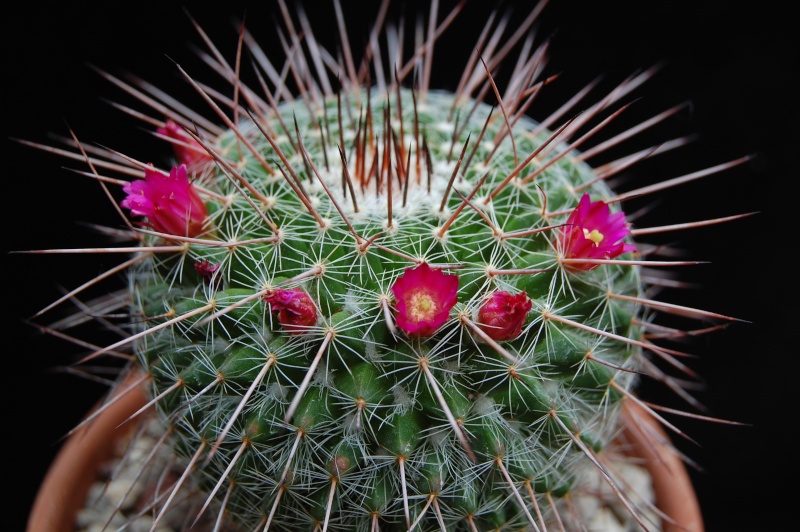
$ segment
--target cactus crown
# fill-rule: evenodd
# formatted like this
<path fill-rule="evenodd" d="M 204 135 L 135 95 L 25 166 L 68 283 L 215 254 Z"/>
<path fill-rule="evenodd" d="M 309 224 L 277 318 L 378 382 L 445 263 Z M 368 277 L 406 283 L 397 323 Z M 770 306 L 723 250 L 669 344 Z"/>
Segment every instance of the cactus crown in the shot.
<path fill-rule="evenodd" d="M 682 265 L 654 259 L 621 206 L 627 200 L 677 183 L 615 193 L 607 179 L 660 150 L 645 150 L 593 169 L 587 161 L 604 148 L 581 152 L 581 147 L 626 109 L 620 102 L 651 73 L 634 77 L 592 104 L 577 108 L 575 100 L 540 122 L 526 115 L 538 94 L 554 82 L 541 76 L 547 50 L 525 39 L 542 6 L 537 6 L 509 36 L 490 20 L 453 93 L 430 87 L 433 43 L 461 8 L 440 15 L 434 2 L 425 29 L 404 54 L 403 32 L 392 25 L 370 43 L 361 61 L 344 45 L 340 58 L 324 48 L 299 10 L 300 29 L 286 12 L 287 59 L 264 56 L 246 31 L 242 33 L 259 85 L 239 82 L 245 62 L 211 55 L 207 61 L 233 83 L 227 94 L 215 91 L 181 69 L 184 78 L 207 103 L 214 121 L 171 102 L 158 88 L 103 75 L 161 116 L 147 119 L 174 150 L 174 167 L 160 168 L 105 151 L 85 156 L 97 178 L 104 167 L 127 175 L 120 206 L 131 216 L 125 234 L 135 242 L 128 268 L 131 336 L 90 353 L 84 361 L 133 347 L 131 370 L 141 373 L 168 442 L 188 475 L 169 487 L 169 500 L 194 490 L 202 495 L 196 517 L 247 529 L 546 529 L 550 523 L 579 526 L 570 508 L 576 497 L 595 488 L 586 478 L 597 469 L 642 526 L 648 518 L 601 460 L 621 431 L 620 410 L 644 374 L 676 387 L 661 363 L 681 369 L 677 352 L 650 337 L 668 340 L 683 333 L 657 326 L 658 311 L 666 309 L 692 319 L 729 319 L 649 299 L 647 270 Z M 520 48 L 505 86 L 499 88 L 493 74 Z M 341 18 L 340 46 L 349 41 Z M 712 169 L 720 172 L 743 161 L 735 161 Z M 157 522 L 169 512 L 162 500 Z"/>

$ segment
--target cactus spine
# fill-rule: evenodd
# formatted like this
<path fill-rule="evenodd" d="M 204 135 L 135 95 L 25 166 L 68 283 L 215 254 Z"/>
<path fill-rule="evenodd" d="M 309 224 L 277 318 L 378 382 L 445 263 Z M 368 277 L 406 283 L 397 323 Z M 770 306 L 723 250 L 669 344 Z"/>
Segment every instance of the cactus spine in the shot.
<path fill-rule="evenodd" d="M 619 205 L 648 189 L 614 193 L 605 179 L 649 154 L 637 154 L 595 170 L 579 148 L 625 109 L 617 103 L 649 75 L 643 73 L 587 109 L 537 122 L 525 115 L 537 93 L 549 88 L 539 76 L 543 50 L 523 51 L 505 87 L 497 87 L 493 75 L 503 55 L 489 49 L 468 63 L 456 93 L 436 91 L 425 82 L 431 64 L 424 51 L 435 38 L 435 30 L 387 72 L 355 69 L 348 54 L 337 72 L 314 60 L 331 54 L 291 55 L 284 63 L 299 87 L 290 95 L 268 61 L 258 64 L 262 91 L 235 82 L 232 98 L 219 96 L 181 70 L 218 120 L 215 124 L 174 106 L 153 105 L 161 114 L 158 133 L 176 149 L 172 169 L 125 161 L 139 176 L 125 185 L 122 206 L 132 215 L 128 233 L 137 245 L 129 267 L 131 336 L 87 355 L 86 361 L 123 347 L 132 348 L 171 446 L 189 475 L 170 488 L 168 501 L 194 489 L 203 495 L 197 519 L 225 518 L 227 526 L 245 529 L 471 530 L 578 527 L 569 509 L 572 495 L 587 491 L 587 471 L 597 469 L 644 528 L 650 526 L 600 457 L 620 433 L 620 406 L 632 398 L 640 373 L 658 375 L 652 356 L 680 367 L 675 352 L 646 338 L 663 304 L 649 299 L 642 268 L 678 266 L 679 262 L 649 260 Z M 157 94 L 106 75 L 146 104 Z M 240 68 L 217 58 L 216 69 L 233 75 Z M 675 309 L 694 318 L 710 316 L 694 309 Z M 521 23 L 527 31 L 536 16 Z M 309 33 L 305 42 L 319 46 Z"/>

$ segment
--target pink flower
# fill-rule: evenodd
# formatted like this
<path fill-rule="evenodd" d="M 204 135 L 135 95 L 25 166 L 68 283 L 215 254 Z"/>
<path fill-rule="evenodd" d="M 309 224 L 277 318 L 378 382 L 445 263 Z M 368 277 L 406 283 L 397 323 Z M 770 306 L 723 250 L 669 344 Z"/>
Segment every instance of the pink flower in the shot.
<path fill-rule="evenodd" d="M 208 214 L 206 207 L 192 184 L 188 179 L 186 165 L 172 168 L 168 177 L 154 170 L 145 170 L 145 180 L 138 180 L 125 184 L 122 190 L 129 195 L 121 201 L 121 206 L 130 210 L 133 216 L 144 216 L 148 220 L 142 223 L 156 231 L 172 235 L 194 237 L 201 233 Z"/>
<path fill-rule="evenodd" d="M 281 289 L 277 289 L 264 296 L 264 300 L 271 305 L 271 310 L 278 313 L 278 322 L 293 334 L 302 334 L 306 328 L 310 327 L 316 324 L 317 320 L 317 311 L 313 301 L 308 294 L 301 290 L 291 289 L 287 290 Z"/>
<path fill-rule="evenodd" d="M 478 322 L 482 330 L 491 338 L 497 341 L 510 340 L 519 336 L 527 315 L 532 307 L 532 303 L 524 292 L 513 295 L 505 291 L 498 291 L 493 293 L 487 301 L 480 309 L 478 313 Z"/>
<path fill-rule="evenodd" d="M 214 159 L 201 144 L 193 138 L 188 135 L 174 120 L 167 119 L 165 126 L 157 129 L 157 133 L 173 139 L 173 149 L 176 157 L 179 163 L 185 164 L 191 169 L 197 169 L 212 161 Z"/>
<path fill-rule="evenodd" d="M 432 270 L 425 262 L 413 269 L 407 267 L 404 274 L 399 277 L 391 289 L 396 299 L 396 325 L 410 336 L 424 337 L 433 335 L 436 330 L 448 320 L 450 311 L 457 301 L 457 294 L 459 281 L 457 276 L 445 274 L 438 270 Z"/>
<path fill-rule="evenodd" d="M 584 194 L 581 198 L 579 204 L 570 215 L 558 238 L 559 248 L 565 258 L 596 259 L 611 259 L 628 252 L 636 251 L 636 246 L 621 242 L 630 232 L 627 226 L 624 212 L 611 213 L 607 204 L 601 200 L 590 202 L 589 194 Z M 598 264 L 585 263 L 585 264 L 572 263 L 564 265 L 569 269 L 575 271 L 586 271 L 596 268 Z"/>

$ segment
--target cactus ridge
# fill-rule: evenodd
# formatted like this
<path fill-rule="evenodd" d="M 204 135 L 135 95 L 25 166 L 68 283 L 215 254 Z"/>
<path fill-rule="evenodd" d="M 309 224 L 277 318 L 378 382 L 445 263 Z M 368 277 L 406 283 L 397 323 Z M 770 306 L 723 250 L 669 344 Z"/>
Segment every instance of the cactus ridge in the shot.
<path fill-rule="evenodd" d="M 540 51 L 523 50 L 506 86 L 498 89 L 491 74 L 503 57 L 488 50 L 485 56 L 466 65 L 464 81 L 454 93 L 426 86 L 424 53 L 398 61 L 399 69 L 360 77 L 343 62 L 339 89 L 330 88 L 332 73 L 314 65 L 315 54 L 291 56 L 285 63 L 302 89 L 292 96 L 265 67 L 265 92 L 234 82 L 235 99 L 217 94 L 180 69 L 187 82 L 206 100 L 221 126 L 185 113 L 180 107 L 151 103 L 161 92 L 103 74 L 134 97 L 165 115 L 160 124 L 176 123 L 182 139 L 168 138 L 203 206 L 161 215 L 196 220 L 181 233 L 158 230 L 154 223 L 129 226 L 136 258 L 127 269 L 132 329 L 130 337 L 89 354 L 85 361 L 125 348 L 134 348 L 133 367 L 142 372 L 170 445 L 188 476 L 172 485 L 168 499 L 196 489 L 203 496 L 196 520 L 225 519 L 231 529 L 341 530 L 544 530 L 552 526 L 579 527 L 571 508 L 575 497 L 593 490 L 587 472 L 598 470 L 642 527 L 654 526 L 601 456 L 614 446 L 621 429 L 620 410 L 644 374 L 677 388 L 658 363 L 684 370 L 679 352 L 648 339 L 663 304 L 648 298 L 647 268 L 681 266 L 680 262 L 651 260 L 643 243 L 634 240 L 620 205 L 626 198 L 657 191 L 659 186 L 615 194 L 607 178 L 658 151 L 638 153 L 595 170 L 580 146 L 626 109 L 616 103 L 652 74 L 645 71 L 569 119 L 557 114 L 539 123 L 525 114 L 535 95 L 550 83 L 539 78 Z M 584 194 L 627 230 L 613 256 L 574 254 L 570 237 Z M 597 250 L 610 233 L 584 230 L 581 237 Z M 171 171 L 125 159 L 123 165 L 137 173 Z M 730 319 L 683 307 L 677 313 L 693 319 Z M 214 68 L 231 74 L 234 67 L 218 57 Z M 195 149 L 193 160 L 178 148 Z"/>

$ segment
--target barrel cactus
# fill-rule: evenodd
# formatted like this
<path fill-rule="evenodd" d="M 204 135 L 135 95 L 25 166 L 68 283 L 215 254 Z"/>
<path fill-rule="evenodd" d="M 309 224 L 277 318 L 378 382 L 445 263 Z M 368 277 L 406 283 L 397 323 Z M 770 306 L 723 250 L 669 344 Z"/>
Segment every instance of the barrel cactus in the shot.
<path fill-rule="evenodd" d="M 106 148 L 86 153 L 77 141 L 71 156 L 86 160 L 90 174 L 108 184 L 129 225 L 118 233 L 131 238 L 131 258 L 108 274 L 127 271 L 131 334 L 86 355 L 84 362 L 130 349 L 135 355 L 127 369 L 147 388 L 164 437 L 185 473 L 163 490 L 153 513 L 158 523 L 187 492 L 201 494 L 191 519 L 243 530 L 458 530 L 580 528 L 572 505 L 575 495 L 596 489 L 589 473 L 598 473 L 642 528 L 656 527 L 601 456 L 619 437 L 623 403 L 633 401 L 642 375 L 654 377 L 681 394 L 682 354 L 663 342 L 683 333 L 657 324 L 661 313 L 724 321 L 727 317 L 652 299 L 652 270 L 692 263 L 660 258 L 645 236 L 671 228 L 638 228 L 623 202 L 739 165 L 744 158 L 658 184 L 615 193 L 608 181 L 636 163 L 675 146 L 667 143 L 594 168 L 587 162 L 606 145 L 595 141 L 626 108 L 625 98 L 652 74 L 643 71 L 592 103 L 569 96 L 559 111 L 537 122 L 528 113 L 539 93 L 556 89 L 556 79 L 541 77 L 547 50 L 528 37 L 543 4 L 533 7 L 512 31 L 491 18 L 465 58 L 437 57 L 433 44 L 464 6 L 440 13 L 436 1 L 415 33 L 379 20 L 362 56 L 351 52 L 342 5 L 336 0 L 337 52 L 316 39 L 303 10 L 283 10 L 284 59 L 263 52 L 243 26 L 240 55 L 226 59 L 212 47 L 206 62 L 231 84 L 224 94 L 178 65 L 180 75 L 207 104 L 207 112 L 188 109 L 153 86 L 102 74 L 140 102 L 143 111 L 120 108 L 141 118 L 170 150 L 171 164 L 155 165 Z M 437 61 L 465 60 L 464 74 L 454 91 L 439 91 L 428 82 Z M 246 65 L 252 66 L 253 84 L 244 84 Z M 667 112 L 644 122 L 643 127 L 669 117 Z M 726 221 L 720 219 L 683 224 L 688 227 Z M 624 132 L 606 144 L 624 142 Z"/>

